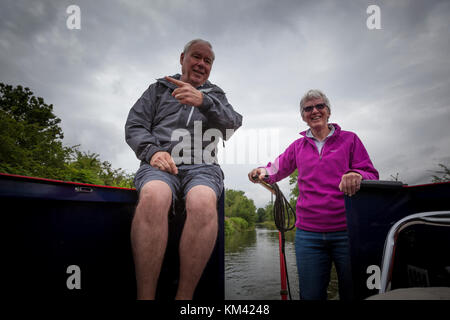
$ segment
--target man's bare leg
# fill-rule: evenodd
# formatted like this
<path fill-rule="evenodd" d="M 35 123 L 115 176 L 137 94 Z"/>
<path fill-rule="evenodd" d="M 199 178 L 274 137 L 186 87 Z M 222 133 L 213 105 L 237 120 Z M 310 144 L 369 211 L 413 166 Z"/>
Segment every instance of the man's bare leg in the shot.
<path fill-rule="evenodd" d="M 218 227 L 217 204 L 217 198 L 215 192 L 210 188 L 206 186 L 194 186 L 188 193 L 186 197 L 186 219 L 179 245 L 180 259 L 180 279 L 176 299 L 183 300 L 191 300 L 198 282 L 209 259 L 213 250 L 217 236 Z"/>
<path fill-rule="evenodd" d="M 156 180 L 146 183 L 140 192 L 139 202 L 132 222 L 131 233 L 131 240 L 134 258 L 137 286 L 137 299 L 154 299 L 158 280 L 167 244 L 168 234 L 168 212 L 170 208 L 172 200 L 172 192 L 169 186 L 165 182 Z"/>

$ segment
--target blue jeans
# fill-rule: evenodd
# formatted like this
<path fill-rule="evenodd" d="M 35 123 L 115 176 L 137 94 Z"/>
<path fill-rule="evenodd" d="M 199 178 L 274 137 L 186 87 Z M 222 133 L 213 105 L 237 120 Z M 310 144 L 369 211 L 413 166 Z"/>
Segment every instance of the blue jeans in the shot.
<path fill-rule="evenodd" d="M 353 297 L 353 292 L 351 268 L 348 238 L 347 231 L 329 232 L 313 232 L 297 229 L 295 239 L 295 245 L 297 265 L 299 280 L 300 298 L 304 300 L 327 300 L 327 289 L 330 279 L 330 275 L 332 262 L 334 262 L 338 276 L 339 296 L 341 300 L 351 300 Z"/>

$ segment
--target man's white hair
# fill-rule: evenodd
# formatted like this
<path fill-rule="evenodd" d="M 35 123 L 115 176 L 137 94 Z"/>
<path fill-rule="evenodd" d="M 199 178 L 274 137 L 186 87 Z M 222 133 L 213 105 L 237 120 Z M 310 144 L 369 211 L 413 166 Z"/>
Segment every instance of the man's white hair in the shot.
<path fill-rule="evenodd" d="M 215 58 L 215 56 L 211 43 L 205 40 L 198 38 L 199 39 L 194 39 L 188 42 L 184 47 L 183 53 L 186 55 L 187 51 L 188 52 L 192 45 L 193 45 L 200 42 L 201 43 L 203 43 L 209 46 L 210 47 L 213 54 L 213 61 Z"/>

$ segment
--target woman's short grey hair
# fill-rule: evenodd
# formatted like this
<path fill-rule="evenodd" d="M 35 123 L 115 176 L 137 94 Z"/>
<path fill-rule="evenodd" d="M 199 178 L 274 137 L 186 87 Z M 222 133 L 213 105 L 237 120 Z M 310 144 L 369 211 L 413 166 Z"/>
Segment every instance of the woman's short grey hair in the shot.
<path fill-rule="evenodd" d="M 329 100 L 325 94 L 321 91 L 317 89 L 311 89 L 303 96 L 300 102 L 300 112 L 302 113 L 305 105 L 308 101 L 321 98 L 323 100 L 327 107 L 329 112 L 331 113 Z"/>
<path fill-rule="evenodd" d="M 211 43 L 205 40 L 201 39 L 197 38 L 199 39 L 194 39 L 188 42 L 185 46 L 183 52 L 185 55 L 188 52 L 192 45 L 193 45 L 200 42 L 201 43 L 203 43 L 207 45 L 211 48 L 213 55 L 213 61 L 215 58 L 215 56 Z"/>

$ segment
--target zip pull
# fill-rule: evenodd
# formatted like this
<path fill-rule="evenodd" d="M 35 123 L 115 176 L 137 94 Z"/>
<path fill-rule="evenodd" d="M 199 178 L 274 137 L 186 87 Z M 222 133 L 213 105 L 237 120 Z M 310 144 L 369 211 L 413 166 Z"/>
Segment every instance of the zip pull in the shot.
<path fill-rule="evenodd" d="M 189 123 L 193 113 L 194 109 L 194 108 L 192 105 L 190 113 L 188 117 L 188 119 L 186 123 L 186 127 L 188 127 Z"/>

